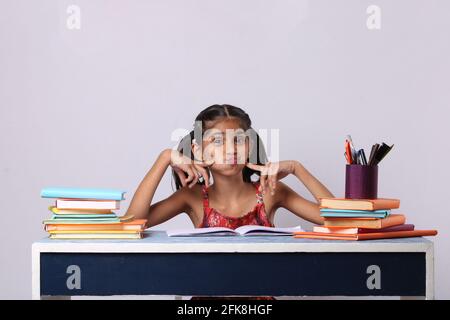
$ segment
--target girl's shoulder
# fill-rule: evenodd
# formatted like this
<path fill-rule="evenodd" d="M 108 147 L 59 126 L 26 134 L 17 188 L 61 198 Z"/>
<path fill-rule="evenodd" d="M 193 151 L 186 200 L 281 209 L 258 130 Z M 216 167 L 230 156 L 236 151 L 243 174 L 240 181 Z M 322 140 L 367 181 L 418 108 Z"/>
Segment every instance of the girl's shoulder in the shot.
<path fill-rule="evenodd" d="M 202 199 L 202 194 L 203 194 L 202 190 L 203 186 L 199 184 L 196 184 L 190 188 L 186 186 L 187 187 L 182 187 L 175 192 L 180 192 L 180 196 L 181 196 L 187 201 L 185 202 L 193 203 L 197 201 L 199 200 L 197 199 Z"/>
<path fill-rule="evenodd" d="M 198 207 L 198 203 L 202 200 L 202 186 L 198 184 L 197 184 L 189 188 L 188 186 L 184 187 L 181 187 L 172 194 L 172 196 L 174 196 L 178 198 L 182 201 L 191 209 L 197 208 Z"/>

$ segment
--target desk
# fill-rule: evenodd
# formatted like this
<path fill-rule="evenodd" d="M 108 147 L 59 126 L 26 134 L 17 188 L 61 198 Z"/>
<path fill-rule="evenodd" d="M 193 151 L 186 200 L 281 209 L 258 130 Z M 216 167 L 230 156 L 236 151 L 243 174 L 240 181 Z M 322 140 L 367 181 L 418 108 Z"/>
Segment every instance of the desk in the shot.
<path fill-rule="evenodd" d="M 251 296 L 260 295 L 283 296 L 397 296 L 408 298 L 434 299 L 434 271 L 433 242 L 424 238 L 412 238 L 360 241 L 336 241 L 305 239 L 296 239 L 290 236 L 256 236 L 168 237 L 164 231 L 147 230 L 143 240 L 59 240 L 43 239 L 32 244 L 32 299 L 79 296 L 136 295 L 177 295 L 181 296 L 202 295 L 238 295 Z"/>

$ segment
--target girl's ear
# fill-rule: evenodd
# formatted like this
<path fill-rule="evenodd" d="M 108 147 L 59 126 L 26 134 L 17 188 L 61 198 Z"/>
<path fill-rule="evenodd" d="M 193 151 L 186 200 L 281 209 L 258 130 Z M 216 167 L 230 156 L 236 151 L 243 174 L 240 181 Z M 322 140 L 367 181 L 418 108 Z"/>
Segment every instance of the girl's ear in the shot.
<path fill-rule="evenodd" d="M 194 159 L 200 161 L 202 160 L 202 156 L 200 148 L 197 142 L 196 143 L 196 139 L 192 139 L 192 143 L 191 148 L 192 146 L 192 152 L 194 156 Z"/>

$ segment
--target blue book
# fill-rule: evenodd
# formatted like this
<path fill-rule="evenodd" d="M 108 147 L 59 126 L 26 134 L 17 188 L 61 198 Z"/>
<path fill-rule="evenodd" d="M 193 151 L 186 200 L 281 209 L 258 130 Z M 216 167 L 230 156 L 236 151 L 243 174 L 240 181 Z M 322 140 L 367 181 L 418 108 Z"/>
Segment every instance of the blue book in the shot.
<path fill-rule="evenodd" d="M 391 210 L 390 209 L 370 210 L 361 210 L 341 209 L 335 209 L 325 208 L 321 208 L 320 211 L 326 213 L 357 213 L 366 214 L 379 213 L 390 214 Z"/>
<path fill-rule="evenodd" d="M 385 218 L 390 215 L 390 210 L 375 210 L 371 211 L 367 210 L 357 210 L 335 209 L 327 209 L 323 208 L 321 209 L 320 209 L 322 218 L 323 217 L 333 217 L 356 218 Z"/>
<path fill-rule="evenodd" d="M 85 199 L 108 200 L 124 200 L 124 194 L 126 191 L 107 189 L 83 188 L 57 187 L 48 187 L 41 190 L 41 197 L 46 198 L 57 198 L 80 199 Z"/>
<path fill-rule="evenodd" d="M 360 214 L 342 213 L 325 213 L 321 214 L 322 217 L 333 218 L 381 218 L 383 219 L 387 217 L 387 215 L 383 214 Z"/>

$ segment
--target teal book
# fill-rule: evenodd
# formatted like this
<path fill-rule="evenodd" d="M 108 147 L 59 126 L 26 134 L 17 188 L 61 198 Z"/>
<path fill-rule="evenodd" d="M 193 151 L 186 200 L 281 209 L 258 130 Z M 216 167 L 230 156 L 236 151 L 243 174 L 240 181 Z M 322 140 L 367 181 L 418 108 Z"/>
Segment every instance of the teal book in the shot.
<path fill-rule="evenodd" d="M 322 217 L 337 218 L 385 218 L 390 215 L 390 209 L 384 210 L 372 210 L 374 211 L 366 210 L 357 210 L 335 209 L 331 209 L 321 208 L 320 211 Z"/>
<path fill-rule="evenodd" d="M 79 199 L 84 199 L 107 200 L 124 200 L 124 194 L 126 191 L 111 189 L 82 188 L 62 187 L 48 187 L 41 190 L 41 197 L 46 198 L 56 198 Z"/>

